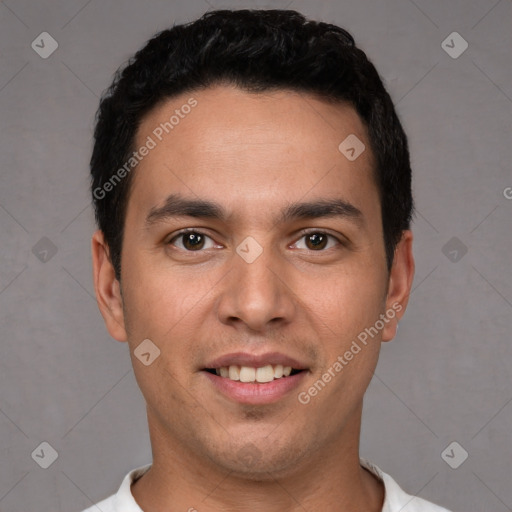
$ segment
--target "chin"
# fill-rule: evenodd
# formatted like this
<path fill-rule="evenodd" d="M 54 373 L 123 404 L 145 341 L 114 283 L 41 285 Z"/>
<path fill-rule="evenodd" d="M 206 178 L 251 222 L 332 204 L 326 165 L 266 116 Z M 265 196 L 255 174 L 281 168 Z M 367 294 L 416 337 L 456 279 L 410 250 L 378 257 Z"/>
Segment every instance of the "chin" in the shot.
<path fill-rule="evenodd" d="M 278 447 L 268 443 L 268 439 L 264 439 L 261 443 L 245 442 L 226 453 L 216 454 L 211 460 L 217 460 L 220 465 L 240 478 L 247 480 L 260 481 L 275 481 L 276 477 L 285 476 L 293 472 L 297 467 L 298 462 L 304 455 L 303 450 L 299 450 L 295 443 L 293 447 L 287 446 L 282 446 Z"/>

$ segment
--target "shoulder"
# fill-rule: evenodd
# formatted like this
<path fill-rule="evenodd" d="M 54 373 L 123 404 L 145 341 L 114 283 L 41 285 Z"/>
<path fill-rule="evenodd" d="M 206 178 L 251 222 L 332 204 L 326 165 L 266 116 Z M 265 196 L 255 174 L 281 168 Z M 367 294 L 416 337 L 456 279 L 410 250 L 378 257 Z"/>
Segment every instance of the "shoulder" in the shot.
<path fill-rule="evenodd" d="M 416 496 L 407 494 L 391 476 L 385 473 L 378 467 L 367 460 L 361 459 L 361 465 L 373 473 L 384 483 L 385 489 L 385 497 L 382 512 L 450 512 L 449 510 Z"/>
<path fill-rule="evenodd" d="M 131 492 L 131 484 L 145 473 L 151 466 L 150 464 L 131 470 L 124 478 L 117 492 L 117 493 L 81 512 L 142 512 L 142 511 L 135 501 Z"/>

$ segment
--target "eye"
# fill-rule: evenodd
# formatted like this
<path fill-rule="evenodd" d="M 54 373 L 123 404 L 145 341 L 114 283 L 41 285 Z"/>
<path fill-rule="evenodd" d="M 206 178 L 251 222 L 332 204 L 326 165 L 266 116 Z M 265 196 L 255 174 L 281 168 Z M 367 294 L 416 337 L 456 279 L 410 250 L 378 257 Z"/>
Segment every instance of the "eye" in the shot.
<path fill-rule="evenodd" d="M 168 243 L 170 245 L 174 245 L 189 252 L 197 252 L 203 249 L 209 249 L 215 247 L 213 240 L 207 235 L 199 231 L 193 230 L 184 230 L 174 236 Z"/>
<path fill-rule="evenodd" d="M 328 249 L 341 243 L 336 237 L 327 233 L 320 231 L 311 231 L 303 234 L 299 241 L 294 244 L 294 247 L 301 249 L 305 249 L 319 252 L 327 248 Z M 305 239 L 305 247 L 296 247 L 302 239 Z M 330 241 L 334 241 L 334 243 L 330 245 L 329 244 Z"/>
<path fill-rule="evenodd" d="M 169 240 L 168 244 L 189 252 L 199 252 L 204 249 L 211 249 L 217 246 L 211 237 L 202 232 L 197 230 L 190 229 L 181 231 L 175 235 Z M 326 250 L 341 244 L 337 238 L 330 234 L 320 231 L 312 231 L 308 232 L 304 232 L 299 240 L 292 247 L 300 249 L 304 249 L 319 252 Z M 304 246 L 300 246 L 301 240 L 304 240 Z"/>

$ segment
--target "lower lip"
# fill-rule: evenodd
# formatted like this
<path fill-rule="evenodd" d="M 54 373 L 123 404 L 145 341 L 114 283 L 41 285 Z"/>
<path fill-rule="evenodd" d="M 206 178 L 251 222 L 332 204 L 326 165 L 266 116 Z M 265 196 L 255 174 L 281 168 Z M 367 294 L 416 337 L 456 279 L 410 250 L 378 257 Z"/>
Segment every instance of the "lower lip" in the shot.
<path fill-rule="evenodd" d="M 308 372 L 304 370 L 296 374 L 290 376 L 279 378 L 267 383 L 243 383 L 239 381 L 234 381 L 228 378 L 219 376 L 206 371 L 202 372 L 217 389 L 229 398 L 237 402 L 245 404 L 267 404 L 277 402 L 294 389 L 298 387 Z"/>

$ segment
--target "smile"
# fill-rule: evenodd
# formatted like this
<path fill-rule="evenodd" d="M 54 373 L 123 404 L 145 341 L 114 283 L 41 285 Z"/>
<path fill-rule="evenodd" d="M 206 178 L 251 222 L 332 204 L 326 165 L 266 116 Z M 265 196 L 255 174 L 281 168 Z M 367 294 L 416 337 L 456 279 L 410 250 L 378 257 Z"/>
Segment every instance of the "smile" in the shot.
<path fill-rule="evenodd" d="M 238 381 L 244 383 L 267 383 L 277 379 L 286 378 L 303 370 L 294 369 L 290 366 L 284 366 L 280 364 L 273 365 L 269 364 L 261 367 L 240 366 L 236 365 L 225 366 L 218 368 L 205 369 L 210 373 L 214 373 L 218 376 L 229 379 L 233 381 Z"/>

